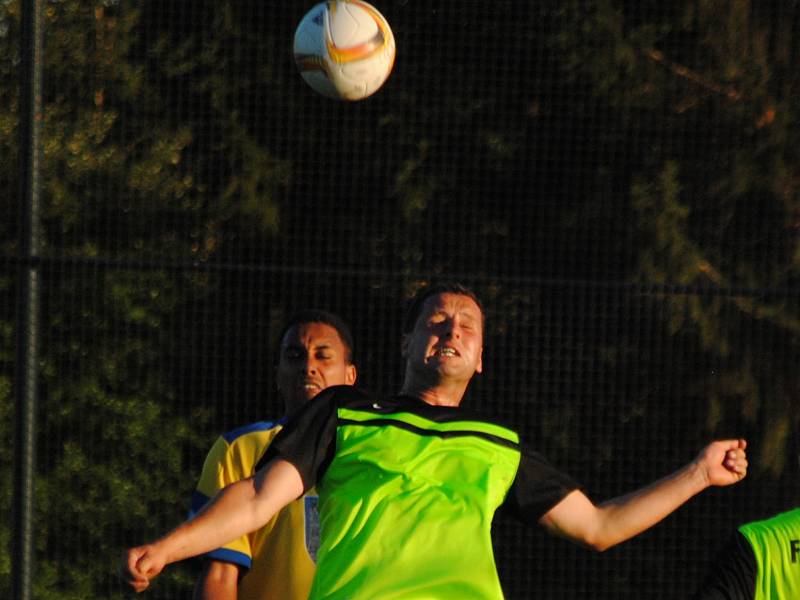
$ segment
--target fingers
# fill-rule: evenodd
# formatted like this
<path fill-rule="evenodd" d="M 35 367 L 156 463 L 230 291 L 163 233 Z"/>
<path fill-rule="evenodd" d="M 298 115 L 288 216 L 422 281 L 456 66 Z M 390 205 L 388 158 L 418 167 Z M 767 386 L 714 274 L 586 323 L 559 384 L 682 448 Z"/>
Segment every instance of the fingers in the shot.
<path fill-rule="evenodd" d="M 149 586 L 149 580 L 145 579 L 139 579 L 133 580 L 129 579 L 127 582 L 138 594 L 146 590 Z"/>
<path fill-rule="evenodd" d="M 734 450 L 738 449 L 744 451 L 746 448 L 747 443 L 745 439 L 728 439 L 724 440 L 719 440 L 712 443 L 716 445 L 721 446 L 727 450 Z"/>
<path fill-rule="evenodd" d="M 149 580 L 146 567 L 147 563 L 146 556 L 146 551 L 143 547 L 129 549 L 126 553 L 123 563 L 122 574 L 127 584 L 130 585 L 138 594 L 149 587 Z"/>
<path fill-rule="evenodd" d="M 727 486 L 741 481 L 747 475 L 748 462 L 745 448 L 747 444 L 744 439 L 717 440 L 710 444 L 701 452 L 700 459 L 708 484 L 715 486 Z"/>
<path fill-rule="evenodd" d="M 160 569 L 157 565 L 155 559 L 146 552 L 138 561 L 136 566 L 137 572 L 142 577 L 149 579 L 155 578 L 160 573 Z"/>
<path fill-rule="evenodd" d="M 739 448 L 734 450 L 729 450 L 725 453 L 725 457 L 722 464 L 729 470 L 743 477 L 746 474 L 748 463 L 745 452 L 743 448 Z"/>
<path fill-rule="evenodd" d="M 727 470 L 737 475 L 741 479 L 746 475 L 748 464 L 745 448 L 746 450 L 747 440 L 741 439 L 729 440 L 721 442 L 726 448 L 722 463 Z"/>

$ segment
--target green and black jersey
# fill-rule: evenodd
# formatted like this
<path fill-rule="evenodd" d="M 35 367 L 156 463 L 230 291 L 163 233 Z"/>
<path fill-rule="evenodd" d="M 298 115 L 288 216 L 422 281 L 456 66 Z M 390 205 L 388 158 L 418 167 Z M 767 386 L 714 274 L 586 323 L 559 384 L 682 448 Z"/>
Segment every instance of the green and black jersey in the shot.
<path fill-rule="evenodd" d="M 800 507 L 766 519 L 746 524 L 738 529 L 718 557 L 701 589 L 694 596 L 694 600 L 780 600 L 800 598 Z"/>
<path fill-rule="evenodd" d="M 533 523 L 577 486 L 573 480 L 553 468 L 540 455 L 522 449 L 516 432 L 459 408 L 432 406 L 407 396 L 379 401 L 348 385 L 326 389 L 303 409 L 274 440 L 264 461 L 278 456 L 297 466 L 307 490 L 316 485 L 319 496 L 321 540 L 311 598 L 364 599 L 498 599 L 502 594 L 493 556 L 490 530 L 494 513 L 502 504 L 526 522 Z"/>

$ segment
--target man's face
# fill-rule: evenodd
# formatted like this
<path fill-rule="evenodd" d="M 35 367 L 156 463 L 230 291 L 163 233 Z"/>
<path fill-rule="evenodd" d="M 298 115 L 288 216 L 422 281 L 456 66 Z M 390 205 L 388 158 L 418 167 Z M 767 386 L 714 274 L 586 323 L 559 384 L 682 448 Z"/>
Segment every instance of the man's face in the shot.
<path fill-rule="evenodd" d="M 292 326 L 286 333 L 281 343 L 280 357 L 277 369 L 277 383 L 279 392 L 283 398 L 288 412 L 293 412 L 324 389 L 334 385 L 352 385 L 356 379 L 356 370 L 354 365 L 348 362 L 348 350 L 334 327 L 324 323 L 312 322 Z"/>
<path fill-rule="evenodd" d="M 442 293 L 431 297 L 426 300 L 412 332 L 404 340 L 403 354 L 406 359 L 408 367 L 418 374 L 433 378 L 431 382 L 446 380 L 460 380 L 468 382 L 476 372 L 482 372 L 482 313 L 476 302 L 468 296 L 454 293 Z"/>

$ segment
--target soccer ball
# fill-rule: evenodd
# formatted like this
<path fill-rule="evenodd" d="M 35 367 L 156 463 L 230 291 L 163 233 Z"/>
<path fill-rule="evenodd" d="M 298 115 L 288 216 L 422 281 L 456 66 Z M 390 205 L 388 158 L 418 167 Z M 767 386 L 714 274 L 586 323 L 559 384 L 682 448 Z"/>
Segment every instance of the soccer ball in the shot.
<path fill-rule="evenodd" d="M 331 0 L 316 5 L 303 17 L 296 30 L 294 41 L 294 53 L 295 61 L 303 79 L 317 92 L 330 98 L 345 100 L 360 100 L 376 92 L 387 79 L 393 66 L 395 55 L 395 42 L 389 24 L 377 9 L 363 0 Z"/>

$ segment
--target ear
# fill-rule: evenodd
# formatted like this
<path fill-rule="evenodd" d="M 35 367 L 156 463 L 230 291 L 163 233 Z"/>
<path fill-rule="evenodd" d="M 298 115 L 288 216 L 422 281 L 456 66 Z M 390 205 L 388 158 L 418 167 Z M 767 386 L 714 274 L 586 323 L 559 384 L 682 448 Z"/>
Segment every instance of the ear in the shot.
<path fill-rule="evenodd" d="M 356 381 L 357 377 L 357 370 L 355 364 L 350 364 L 346 366 L 345 383 L 347 385 L 354 385 Z"/>
<path fill-rule="evenodd" d="M 409 344 L 410 344 L 410 335 L 406 334 L 402 336 L 401 345 L 401 355 L 404 359 L 407 357 Z"/>
<path fill-rule="evenodd" d="M 481 373 L 482 371 L 482 352 L 483 348 L 481 347 L 477 364 L 476 369 L 475 368 L 476 373 Z"/>

